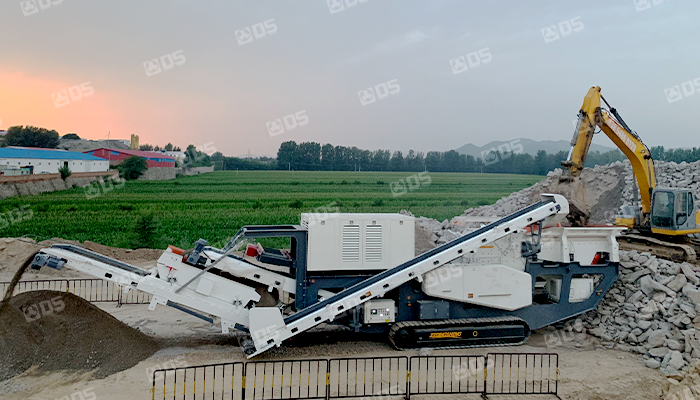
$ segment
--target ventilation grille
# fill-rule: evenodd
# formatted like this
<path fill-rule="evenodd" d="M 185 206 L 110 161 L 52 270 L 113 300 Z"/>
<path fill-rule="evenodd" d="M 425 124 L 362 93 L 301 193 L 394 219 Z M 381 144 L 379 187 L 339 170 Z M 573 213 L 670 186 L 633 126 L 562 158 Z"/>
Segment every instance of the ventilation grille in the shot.
<path fill-rule="evenodd" d="M 301 222 L 302 227 L 308 229 L 309 225 L 309 222 L 307 220 L 303 219 Z"/>
<path fill-rule="evenodd" d="M 343 225 L 342 250 L 342 262 L 360 262 L 360 225 Z"/>
<path fill-rule="evenodd" d="M 366 225 L 365 248 L 365 262 L 382 262 L 382 225 Z"/>

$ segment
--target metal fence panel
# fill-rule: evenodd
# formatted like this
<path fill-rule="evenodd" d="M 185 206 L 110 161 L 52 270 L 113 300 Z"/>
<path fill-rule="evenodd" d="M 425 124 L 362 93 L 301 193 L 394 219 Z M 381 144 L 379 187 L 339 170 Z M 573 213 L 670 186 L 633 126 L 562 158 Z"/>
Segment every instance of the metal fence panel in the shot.
<path fill-rule="evenodd" d="M 68 291 L 69 285 L 69 280 L 63 279 L 57 279 L 53 280 L 19 281 L 13 292 L 13 296 L 18 294 L 31 291 L 44 290 Z M 10 282 L 0 282 L 0 298 L 4 297 L 5 293 L 9 288 Z"/>
<path fill-rule="evenodd" d="M 475 356 L 415 356 L 410 358 L 410 384 L 409 389 L 411 395 L 422 394 L 457 394 L 484 393 L 484 376 L 486 360 L 484 356 Z"/>
<path fill-rule="evenodd" d="M 170 369 L 155 370 L 153 376 L 152 399 L 174 400 L 181 399 L 224 400 L 241 400 L 245 398 L 244 378 L 245 366 L 242 362 L 231 363 Z"/>
<path fill-rule="evenodd" d="M 408 371 L 409 359 L 405 356 L 392 357 L 343 358 L 330 360 L 329 369 L 329 398 L 340 398 L 398 396 L 405 397 L 407 393 Z"/>
<path fill-rule="evenodd" d="M 245 366 L 245 399 L 265 400 L 280 399 L 323 399 L 327 398 L 329 380 L 328 371 L 329 361 L 325 359 L 316 359 L 312 360 L 278 361 L 266 361 L 248 362 Z"/>
<path fill-rule="evenodd" d="M 550 394 L 557 395 L 558 387 L 558 355 L 545 353 L 488 353 L 487 358 L 486 394 Z"/>

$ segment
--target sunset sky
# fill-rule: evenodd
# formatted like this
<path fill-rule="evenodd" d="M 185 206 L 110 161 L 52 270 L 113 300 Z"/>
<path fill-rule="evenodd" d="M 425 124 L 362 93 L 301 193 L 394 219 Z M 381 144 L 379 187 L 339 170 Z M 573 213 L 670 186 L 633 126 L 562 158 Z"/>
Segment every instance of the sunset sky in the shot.
<path fill-rule="evenodd" d="M 227 155 L 254 154 L 275 155 L 281 141 L 313 141 L 371 149 L 445 151 L 470 143 L 482 145 L 490 141 L 525 137 L 537 140 L 569 140 L 573 132 L 572 122 L 590 86 L 601 85 L 604 95 L 650 146 L 683 147 L 700 146 L 696 117 L 700 108 L 700 54 L 698 50 L 700 3 L 689 1 L 614 0 L 576 1 L 357 0 L 237 1 L 210 0 L 7 0 L 0 5 L 0 130 L 13 125 L 33 125 L 90 138 L 129 138 L 131 132 L 140 135 L 141 143 L 212 146 Z M 400 88 L 370 104 L 362 105 L 359 91 L 392 82 Z M 470 54 L 479 64 L 455 75 L 451 60 Z M 271 136 L 267 123 L 285 117 L 294 129 Z M 56 108 L 54 94 L 72 88 L 70 102 Z M 554 25 L 560 38 L 547 42 L 542 30 Z M 145 64 L 155 58 L 161 72 L 148 77 Z M 296 123 L 293 114 L 303 112 L 309 123 Z M 252 26 L 250 42 L 238 44 Z M 680 97 L 666 97 L 678 84 Z M 611 146 L 606 138 L 597 137 L 596 143 Z M 490 58 L 476 59 L 480 50 Z"/>

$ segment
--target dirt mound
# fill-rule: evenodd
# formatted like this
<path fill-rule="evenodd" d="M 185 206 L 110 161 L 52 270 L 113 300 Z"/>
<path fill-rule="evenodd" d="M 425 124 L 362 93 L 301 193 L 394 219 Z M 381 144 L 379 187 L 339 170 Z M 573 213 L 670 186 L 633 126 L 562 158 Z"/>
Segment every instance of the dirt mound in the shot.
<path fill-rule="evenodd" d="M 9 238 L 0 238 L 0 271 L 6 268 L 8 268 L 13 271 L 20 267 L 26 260 L 30 256 L 43 247 L 35 243 L 32 239 L 26 238 L 19 239 Z"/>
<path fill-rule="evenodd" d="M 33 365 L 38 366 L 40 371 L 72 370 L 95 370 L 94 377 L 98 379 L 129 368 L 150 356 L 158 350 L 159 346 L 153 339 L 130 327 L 86 301 L 70 293 L 54 291 L 34 291 L 17 295 L 9 300 L 9 305 L 0 315 L 0 382 L 24 371 Z"/>

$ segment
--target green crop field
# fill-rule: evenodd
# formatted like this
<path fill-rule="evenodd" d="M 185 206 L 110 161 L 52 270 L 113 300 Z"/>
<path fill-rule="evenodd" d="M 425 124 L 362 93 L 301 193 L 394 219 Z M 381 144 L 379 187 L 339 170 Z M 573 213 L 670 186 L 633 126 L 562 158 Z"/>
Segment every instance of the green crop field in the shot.
<path fill-rule="evenodd" d="M 462 214 L 466 208 L 493 203 L 500 198 L 538 182 L 542 177 L 526 175 L 445 173 L 424 173 L 419 177 L 409 172 L 371 172 L 223 171 L 168 181 L 132 181 L 110 190 L 94 187 L 87 189 L 79 188 L 39 195 L 8 198 L 0 202 L 0 237 L 33 235 L 83 241 L 88 240 L 112 246 L 133 247 L 134 226 L 139 216 L 145 213 L 153 213 L 159 223 L 158 234 L 164 246 L 170 244 L 189 249 L 198 238 L 204 238 L 214 245 L 221 245 L 243 225 L 298 224 L 301 212 L 338 208 L 340 212 L 380 212 L 393 213 L 406 209 L 418 216 L 425 216 L 443 220 Z M 22 218 L 11 218 L 17 209 L 28 210 Z M 394 183 L 412 176 L 408 185 L 402 186 Z"/>

